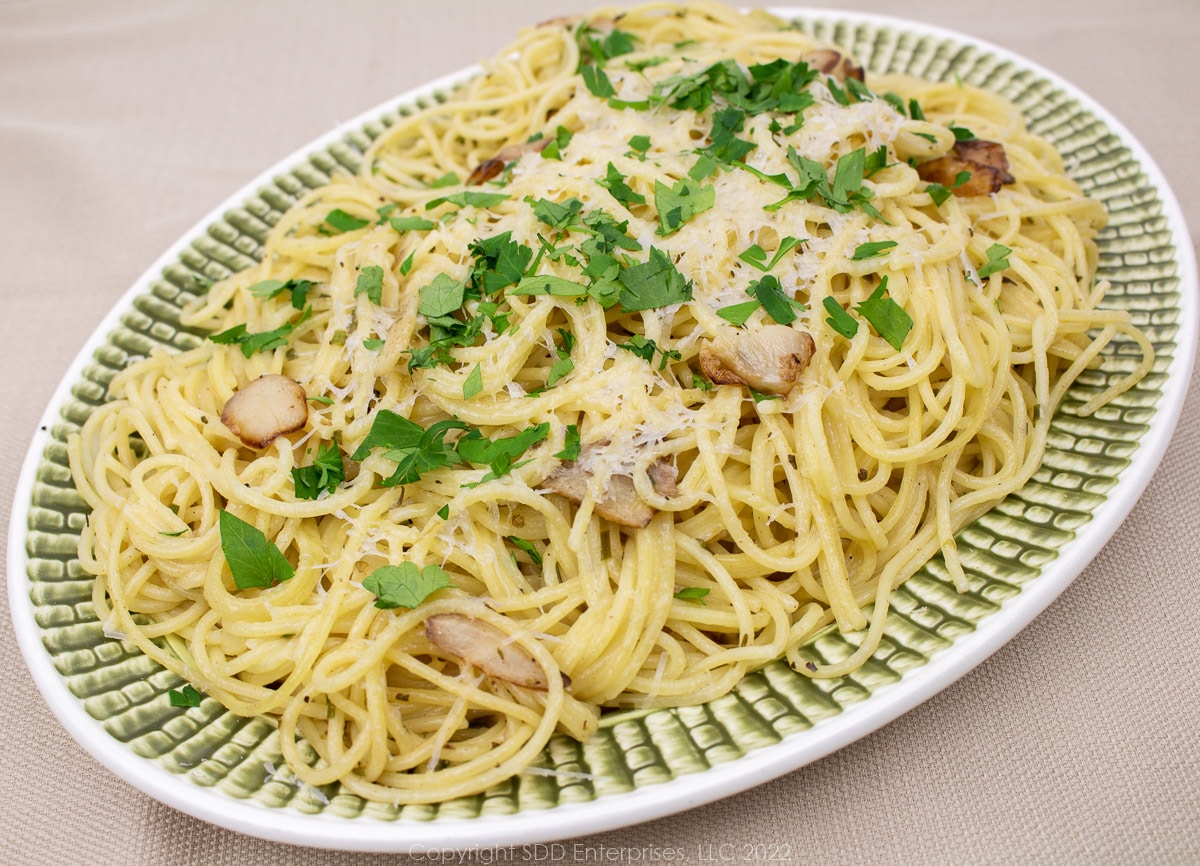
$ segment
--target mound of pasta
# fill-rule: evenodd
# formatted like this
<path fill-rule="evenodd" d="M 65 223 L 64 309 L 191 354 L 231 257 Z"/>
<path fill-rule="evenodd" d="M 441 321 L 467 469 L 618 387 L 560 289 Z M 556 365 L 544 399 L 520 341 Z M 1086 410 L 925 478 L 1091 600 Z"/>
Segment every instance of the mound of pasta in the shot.
<path fill-rule="evenodd" d="M 103 623 L 235 713 L 277 717 L 284 756 L 299 779 L 395 804 L 440 801 L 481 791 L 526 769 L 556 731 L 586 739 L 606 708 L 659 708 L 704 702 L 729 692 L 746 673 L 785 656 L 806 676 L 836 677 L 859 667 L 880 643 L 890 591 L 938 553 L 964 589 L 954 534 L 1028 480 L 1042 459 L 1050 417 L 1077 376 L 1117 335 L 1143 345 L 1142 368 L 1078 410 L 1091 412 L 1148 370 L 1153 351 L 1123 312 L 1101 310 L 1094 237 L 1106 216 L 1068 177 L 1054 148 L 1027 131 L 1015 106 L 971 86 L 865 74 L 854 60 L 765 15 L 706 5 L 662 4 L 532 27 L 446 100 L 401 116 L 369 147 L 360 169 L 302 197 L 271 229 L 260 264 L 215 285 L 187 309 L 185 323 L 211 335 L 186 353 L 157 352 L 125 369 L 69 448 L 73 478 L 92 511 L 79 548 Z M 827 626 L 862 634 L 854 655 L 820 666 L 801 661 L 801 646 Z"/>

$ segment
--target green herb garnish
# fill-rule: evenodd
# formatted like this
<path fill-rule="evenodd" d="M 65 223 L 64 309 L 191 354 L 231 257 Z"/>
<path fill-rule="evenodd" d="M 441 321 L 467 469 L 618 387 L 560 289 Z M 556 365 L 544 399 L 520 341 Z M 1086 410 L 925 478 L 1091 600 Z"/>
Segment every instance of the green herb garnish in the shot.
<path fill-rule="evenodd" d="M 1011 266 L 1007 257 L 1013 250 L 999 243 L 995 243 L 986 250 L 987 262 L 978 269 L 979 278 L 985 278 L 1001 270 L 1007 269 Z"/>
<path fill-rule="evenodd" d="M 292 468 L 296 498 L 304 500 L 316 500 L 322 491 L 332 493 L 344 479 L 344 465 L 341 451 L 336 443 L 330 442 L 320 445 L 316 458 L 310 466 Z"/>
<path fill-rule="evenodd" d="M 201 706 L 201 700 L 205 696 L 190 684 L 185 684 L 181 690 L 169 689 L 168 694 L 169 706 L 191 708 Z"/>
<path fill-rule="evenodd" d="M 857 246 L 850 258 L 855 261 L 868 259 L 882 255 L 887 251 L 897 246 L 897 242 L 893 240 L 884 240 L 886 241 L 870 242 L 864 243 Z"/>
<path fill-rule="evenodd" d="M 877 333 L 898 351 L 902 348 L 903 341 L 913 326 L 913 321 L 904 309 L 891 298 L 886 296 L 888 277 L 884 276 L 875 291 L 865 300 L 855 306 L 856 310 L 870 323 Z"/>
<path fill-rule="evenodd" d="M 378 568 L 362 581 L 362 587 L 376 595 L 375 607 L 383 609 L 405 608 L 412 609 L 418 606 L 432 594 L 442 589 L 455 586 L 449 575 L 439 565 L 431 564 L 421 568 L 410 562 L 404 562 L 398 565 L 389 565 Z"/>
<path fill-rule="evenodd" d="M 218 518 L 222 550 L 237 588 L 242 589 L 274 586 L 293 577 L 296 571 L 276 545 L 267 540 L 263 532 L 227 511 L 221 510 Z"/>

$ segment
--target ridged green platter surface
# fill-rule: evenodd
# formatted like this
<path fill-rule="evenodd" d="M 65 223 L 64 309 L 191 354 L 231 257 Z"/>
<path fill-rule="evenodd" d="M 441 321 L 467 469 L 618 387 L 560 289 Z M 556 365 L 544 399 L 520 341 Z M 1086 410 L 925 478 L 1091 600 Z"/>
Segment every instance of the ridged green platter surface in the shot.
<path fill-rule="evenodd" d="M 204 337 L 179 326 L 179 310 L 207 284 L 254 263 L 269 229 L 300 194 L 327 181 L 339 169 L 354 171 L 368 142 L 414 106 L 442 98 L 454 82 L 439 81 L 329 135 L 243 191 L 168 252 L 126 296 L 72 367 L 34 440 L 14 505 L 9 574 L 15 624 L 31 670 L 55 712 L 75 737 L 110 769 L 157 798 L 207 820 L 268 838 L 346 849 L 405 850 L 417 845 L 468 846 L 546 841 L 648 819 L 736 792 L 813 760 L 883 724 L 948 684 L 999 647 L 1065 588 L 1129 512 L 1161 456 L 1181 407 L 1196 336 L 1196 270 L 1178 207 L 1154 165 L 1131 135 L 1086 96 L 1026 60 L 956 34 L 878 17 L 777 9 L 817 37 L 848 48 L 872 73 L 905 72 L 936 81 L 959 79 L 1003 94 L 1020 106 L 1031 128 L 1058 146 L 1074 179 L 1109 208 L 1110 222 L 1100 235 L 1101 275 L 1113 284 L 1106 303 L 1126 309 L 1157 346 L 1156 368 L 1140 385 L 1088 419 L 1073 409 L 1136 363 L 1136 347 L 1119 344 L 1075 385 L 1054 421 L 1045 463 L 1027 486 L 960 533 L 959 547 L 972 590 L 958 594 L 935 559 L 894 594 L 885 640 L 868 664 L 854 675 L 831 681 L 812 681 L 779 662 L 747 678 L 731 695 L 698 707 L 610 717 L 586 745 L 559 736 L 531 771 L 484 794 L 429 806 L 390 807 L 366 802 L 334 785 L 318 789 L 296 783 L 281 760 L 273 722 L 234 716 L 210 698 L 193 710 L 171 707 L 166 692 L 182 682 L 122 641 L 106 637 L 91 608 L 92 581 L 74 555 L 87 510 L 73 487 L 65 455 L 65 440 L 105 398 L 107 383 L 123 366 L 157 346 L 184 350 Z M 813 660 L 838 658 L 853 650 L 847 639 L 828 631 L 807 648 Z"/>

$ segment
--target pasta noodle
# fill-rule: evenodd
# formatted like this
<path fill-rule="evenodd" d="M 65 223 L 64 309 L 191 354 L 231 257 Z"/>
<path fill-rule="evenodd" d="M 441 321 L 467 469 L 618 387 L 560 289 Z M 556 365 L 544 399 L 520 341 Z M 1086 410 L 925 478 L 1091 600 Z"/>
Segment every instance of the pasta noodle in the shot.
<path fill-rule="evenodd" d="M 215 285 L 188 308 L 184 323 L 214 335 L 192 351 L 154 354 L 125 368 L 68 450 L 75 481 L 92 510 L 79 550 L 85 568 L 97 576 L 94 601 L 104 625 L 236 713 L 277 717 L 284 757 L 300 779 L 392 803 L 436 802 L 481 791 L 526 769 L 557 730 L 583 740 L 599 725 L 601 708 L 655 708 L 700 703 L 729 692 L 746 673 L 784 656 L 807 676 L 836 677 L 858 668 L 879 645 L 891 591 L 938 553 L 965 590 L 954 534 L 1027 481 L 1044 453 L 1051 416 L 1074 380 L 1114 338 L 1137 341 L 1145 356 L 1137 371 L 1077 410 L 1090 413 L 1147 372 L 1154 353 L 1125 313 L 1103 309 L 1094 237 L 1106 216 L 1068 177 L 1054 148 L 1027 131 L 1015 106 L 972 86 L 857 74 L 853 63 L 768 16 L 706 4 L 657 4 L 532 27 L 446 100 L 398 118 L 367 150 L 361 170 L 304 195 L 272 228 L 259 264 Z M 854 654 L 821 667 L 804 664 L 801 646 L 827 626 L 864 634 Z"/>

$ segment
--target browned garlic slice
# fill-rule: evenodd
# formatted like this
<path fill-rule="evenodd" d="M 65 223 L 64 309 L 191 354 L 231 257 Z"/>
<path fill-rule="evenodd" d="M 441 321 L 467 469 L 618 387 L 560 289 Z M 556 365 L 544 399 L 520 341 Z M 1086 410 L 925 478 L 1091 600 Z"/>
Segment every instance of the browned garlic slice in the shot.
<path fill-rule="evenodd" d="M 305 390 L 291 378 L 277 374 L 269 374 L 256 379 L 240 389 L 227 401 L 220 416 L 222 423 L 248 447 L 263 449 L 277 438 L 302 428 L 308 420 L 308 406 Z"/>
<path fill-rule="evenodd" d="M 722 332 L 707 347 L 700 349 L 699 360 L 702 372 L 712 381 L 718 384 L 746 385 L 764 394 L 785 395 L 791 391 L 808 365 L 815 350 L 814 341 L 808 333 L 784 325 L 774 324 L 747 331 Z"/>
<path fill-rule="evenodd" d="M 801 59 L 812 67 L 843 82 L 848 78 L 853 78 L 859 81 L 864 81 L 864 69 L 847 55 L 833 49 L 826 48 L 811 51 L 804 54 Z"/>
<path fill-rule="evenodd" d="M 541 152 L 553 139 L 544 137 L 535 141 L 519 144 L 509 145 L 503 148 L 493 157 L 479 164 L 472 172 L 465 183 L 469 186 L 482 184 L 500 175 L 508 164 L 518 159 L 526 152 Z"/>
<path fill-rule="evenodd" d="M 998 192 L 1002 185 L 1013 183 L 1015 179 L 1010 172 L 1006 151 L 1001 143 L 978 139 L 955 142 L 952 153 L 917 165 L 917 173 L 922 180 L 953 188 L 953 195 L 961 197 L 980 196 Z M 966 182 L 955 186 L 958 175 L 962 172 L 970 173 L 970 177 Z"/>
<path fill-rule="evenodd" d="M 666 498 L 674 497 L 678 492 L 677 482 L 678 478 L 678 470 L 668 457 L 660 457 L 647 466 L 647 473 L 654 491 Z"/>
<path fill-rule="evenodd" d="M 479 669 L 489 676 L 523 687 L 541 691 L 548 690 L 548 681 L 545 671 L 525 649 L 514 642 L 510 636 L 487 622 L 462 614 L 449 613 L 430 616 L 425 623 L 426 636 L 435 646 Z"/>
<path fill-rule="evenodd" d="M 648 525 L 654 514 L 654 510 L 637 496 L 632 476 L 614 473 L 609 478 L 602 497 L 595 501 L 594 510 L 597 515 L 617 524 L 634 528 L 643 528 Z M 543 483 L 547 488 L 576 504 L 582 503 L 586 497 L 592 473 L 582 468 L 576 463 L 565 463 Z"/>

